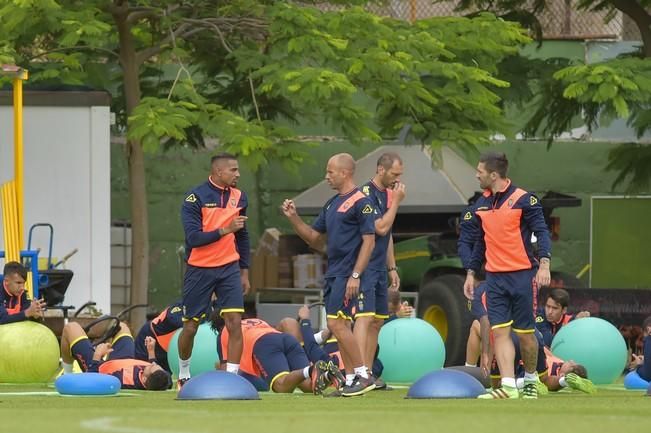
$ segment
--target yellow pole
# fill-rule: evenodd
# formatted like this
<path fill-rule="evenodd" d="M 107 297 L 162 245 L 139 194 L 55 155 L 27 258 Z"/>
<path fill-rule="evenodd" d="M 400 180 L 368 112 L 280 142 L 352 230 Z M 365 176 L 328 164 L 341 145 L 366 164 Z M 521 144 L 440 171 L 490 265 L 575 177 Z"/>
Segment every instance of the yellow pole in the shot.
<path fill-rule="evenodd" d="M 13 80 L 13 87 L 14 135 L 14 152 L 16 192 L 16 202 L 18 214 L 18 232 L 19 248 L 24 248 L 25 244 L 24 240 L 25 236 L 24 231 L 24 185 L 23 140 L 23 80 L 26 80 L 28 76 L 27 71 L 23 70 Z"/>

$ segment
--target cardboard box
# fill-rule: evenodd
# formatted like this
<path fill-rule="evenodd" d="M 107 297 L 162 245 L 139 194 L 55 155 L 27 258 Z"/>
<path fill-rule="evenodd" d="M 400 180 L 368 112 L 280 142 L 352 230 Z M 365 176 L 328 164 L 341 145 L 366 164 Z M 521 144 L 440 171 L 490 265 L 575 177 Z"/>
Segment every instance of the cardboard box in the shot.
<path fill-rule="evenodd" d="M 263 233 L 258 241 L 257 247 L 255 251 L 255 255 L 274 256 L 279 256 L 279 245 L 281 234 L 279 230 L 275 228 L 268 228 Z"/>

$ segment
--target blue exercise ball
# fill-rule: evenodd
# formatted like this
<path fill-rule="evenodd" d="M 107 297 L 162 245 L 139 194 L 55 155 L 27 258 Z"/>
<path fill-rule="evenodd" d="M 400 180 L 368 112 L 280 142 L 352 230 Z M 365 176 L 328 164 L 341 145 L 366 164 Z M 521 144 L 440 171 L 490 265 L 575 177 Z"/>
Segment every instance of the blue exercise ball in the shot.
<path fill-rule="evenodd" d="M 55 387 L 58 392 L 63 395 L 88 396 L 99 396 L 112 395 L 116 394 L 120 391 L 121 385 L 120 381 L 115 376 L 99 373 L 78 373 L 74 374 L 65 374 L 59 377 L 55 382 Z"/>
<path fill-rule="evenodd" d="M 209 323 L 204 323 L 199 326 L 194 339 L 194 343 L 191 358 L 191 364 L 190 368 L 192 377 L 201 373 L 215 370 L 215 365 L 218 360 L 217 349 L 217 333 L 211 329 Z M 178 377 L 179 370 L 178 347 L 178 338 L 182 329 L 178 329 L 175 333 L 170 342 L 167 357 L 170 368 L 174 376 Z"/>
<path fill-rule="evenodd" d="M 484 387 L 478 380 L 468 373 L 459 370 L 444 369 L 428 373 L 416 381 L 410 388 L 405 398 L 416 399 L 449 398 L 474 398 L 486 392 Z"/>
<path fill-rule="evenodd" d="M 177 399 L 182 400 L 260 400 L 258 392 L 251 383 L 241 376 L 223 371 L 210 371 L 191 378 L 188 382 L 186 382 L 178 394 Z"/>
<path fill-rule="evenodd" d="M 552 341 L 551 351 L 554 355 L 564 360 L 573 360 L 586 368 L 590 380 L 596 384 L 610 384 L 620 377 L 627 361 L 627 350 L 625 341 L 617 328 L 605 320 L 598 318 L 589 317 L 574 320 L 561 328 Z"/>
<path fill-rule="evenodd" d="M 379 336 L 379 358 L 384 366 L 382 377 L 388 382 L 397 383 L 412 383 L 426 373 L 441 369 L 445 360 L 445 347 L 442 339 L 435 328 L 423 320 L 414 318 L 402 318 L 391 321 L 382 327 Z"/>

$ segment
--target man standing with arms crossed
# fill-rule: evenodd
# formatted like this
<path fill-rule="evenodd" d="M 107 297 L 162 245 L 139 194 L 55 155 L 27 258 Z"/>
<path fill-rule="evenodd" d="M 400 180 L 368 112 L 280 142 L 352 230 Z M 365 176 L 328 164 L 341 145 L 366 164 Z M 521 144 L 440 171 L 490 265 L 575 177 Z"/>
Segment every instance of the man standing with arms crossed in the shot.
<path fill-rule="evenodd" d="M 181 214 L 185 235 L 187 262 L 183 291 L 183 327 L 178 339 L 179 359 L 179 379 L 177 385 L 179 390 L 190 377 L 190 360 L 195 335 L 202 317 L 208 313 L 213 293 L 217 295 L 218 309 L 230 334 L 226 371 L 238 374 L 243 344 L 241 328 L 241 315 L 244 311 L 243 304 L 243 292 L 247 293 L 250 287 L 248 275 L 250 243 L 245 226 L 248 201 L 245 193 L 235 188 L 240 175 L 238 162 L 235 156 L 227 153 L 221 153 L 211 158 L 211 174 L 206 182 L 193 189 L 184 201 Z"/>
<path fill-rule="evenodd" d="M 359 291 L 361 274 L 365 271 L 375 244 L 375 211 L 369 199 L 356 187 L 353 179 L 355 163 L 351 155 L 343 152 L 330 158 L 327 165 L 326 181 L 338 194 L 328 200 L 312 226 L 307 225 L 298 215 L 293 201 L 285 200 L 282 206 L 283 213 L 288 218 L 297 234 L 310 246 L 316 246 L 327 232 L 328 268 L 325 277 L 326 281 L 324 291 L 328 327 L 337 339 L 346 369 L 353 377 L 349 377 L 341 393 L 344 397 L 361 395 L 375 388 L 374 380 L 369 377 L 360 349 L 351 330 L 352 309 Z"/>
<path fill-rule="evenodd" d="M 510 334 L 512 328 L 519 338 L 525 370 L 523 398 L 537 399 L 537 378 L 536 370 L 538 343 L 534 334 L 535 328 L 534 320 L 536 288 L 550 283 L 551 241 L 540 202 L 535 196 L 513 185 L 507 177 L 508 161 L 504 153 L 488 152 L 480 157 L 476 176 L 484 193 L 475 204 L 474 212 L 479 230 L 479 235 L 474 248 L 464 287 L 465 296 L 472 301 L 474 289 L 474 274 L 479 271 L 482 261 L 486 259 L 486 287 L 488 316 L 494 335 L 495 355 L 501 374 L 501 387 L 478 397 L 487 399 L 520 398 L 516 387 L 514 367 L 515 350 Z M 534 257 L 531 242 L 532 232 L 538 240 L 538 259 Z"/>
<path fill-rule="evenodd" d="M 400 202 L 405 198 L 405 185 L 400 183 L 400 177 L 403 172 L 403 163 L 399 155 L 393 151 L 382 154 L 378 160 L 375 176 L 361 187 L 362 192 L 368 196 L 376 212 L 375 229 L 376 233 L 375 246 L 366 271 L 363 276 L 355 314 L 355 325 L 353 331 L 361 351 L 365 366 L 372 366 L 377 348 L 379 332 L 385 320 L 389 318 L 388 298 L 389 280 L 391 290 L 399 290 L 399 278 L 396 267 L 391 230 Z M 374 377 L 376 389 L 386 389 L 386 384 L 382 379 Z"/>

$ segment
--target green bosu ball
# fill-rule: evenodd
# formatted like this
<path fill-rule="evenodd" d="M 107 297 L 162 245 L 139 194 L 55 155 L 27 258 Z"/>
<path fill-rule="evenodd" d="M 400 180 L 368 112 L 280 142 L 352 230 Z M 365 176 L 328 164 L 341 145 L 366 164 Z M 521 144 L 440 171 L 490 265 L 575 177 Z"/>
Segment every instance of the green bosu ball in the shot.
<path fill-rule="evenodd" d="M 562 327 L 553 339 L 551 349 L 554 355 L 564 360 L 572 360 L 584 366 L 587 370 L 588 378 L 596 384 L 609 384 L 614 382 L 622 373 L 627 361 L 627 348 L 624 340 L 618 329 L 610 323 L 602 319 L 589 317 L 574 320 Z"/>
<path fill-rule="evenodd" d="M 382 376 L 385 381 L 393 383 L 412 383 L 428 372 L 442 369 L 445 359 L 445 346 L 443 341 L 436 329 L 428 323 L 420 319 L 412 318 L 402 318 L 391 321 L 382 327 L 379 336 L 379 358 L 384 366 Z"/>
<path fill-rule="evenodd" d="M 217 335 L 210 327 L 210 323 L 202 323 L 199 327 L 194 339 L 190 370 L 193 377 L 205 372 L 215 370 L 215 364 L 218 360 L 217 349 Z M 182 329 L 178 329 L 175 333 L 171 340 L 167 355 L 168 363 L 174 376 L 178 377 L 179 370 L 178 349 L 178 338 Z"/>
<path fill-rule="evenodd" d="M 0 325 L 0 383 L 46 383 L 52 380 L 59 367 L 60 350 L 56 336 L 47 326 L 31 321 L 25 321 Z"/>

